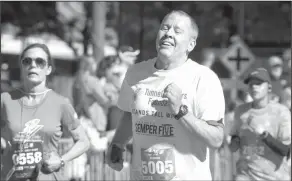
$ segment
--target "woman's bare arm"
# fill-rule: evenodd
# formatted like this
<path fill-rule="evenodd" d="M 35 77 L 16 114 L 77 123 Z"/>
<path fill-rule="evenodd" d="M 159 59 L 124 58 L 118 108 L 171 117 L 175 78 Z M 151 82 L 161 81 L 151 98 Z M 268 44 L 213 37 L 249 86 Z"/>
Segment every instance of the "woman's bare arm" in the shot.
<path fill-rule="evenodd" d="M 85 131 L 81 125 L 79 125 L 76 129 L 70 130 L 70 132 L 73 138 L 74 142 L 74 144 L 72 148 L 66 153 L 62 156 L 63 161 L 66 163 L 78 157 L 88 150 L 90 145 L 89 140 L 85 132 Z"/>

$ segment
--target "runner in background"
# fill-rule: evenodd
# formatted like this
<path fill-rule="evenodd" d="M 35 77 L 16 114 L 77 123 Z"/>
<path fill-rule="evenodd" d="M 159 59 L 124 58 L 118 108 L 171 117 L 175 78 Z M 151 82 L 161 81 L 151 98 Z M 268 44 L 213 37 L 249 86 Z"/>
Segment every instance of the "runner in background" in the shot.
<path fill-rule="evenodd" d="M 278 103 L 274 103 L 269 100 L 269 94 L 272 90 L 270 76 L 266 69 L 260 68 L 252 72 L 245 81 L 249 87 L 249 92 L 253 99 L 252 102 L 243 104 L 237 107 L 235 111 L 235 118 L 234 123 L 230 132 L 231 137 L 230 142 L 230 147 L 233 152 L 239 149 L 240 155 L 239 161 L 237 163 L 237 174 L 235 180 L 286 180 L 290 180 L 290 171 L 287 160 L 289 156 L 289 150 L 291 142 L 291 115 L 289 110 L 285 106 Z"/>
<path fill-rule="evenodd" d="M 12 91 L 1 94 L 1 150 L 3 141 L 5 140 L 6 146 L 1 159 L 3 166 L 1 170 L 1 180 L 45 180 L 49 181 L 64 180 L 58 172 L 60 169 L 70 161 L 84 153 L 89 147 L 89 142 L 85 132 L 81 125 L 75 112 L 68 99 L 47 88 L 46 84 L 47 76 L 51 74 L 53 70 L 53 61 L 49 50 L 47 46 L 43 44 L 31 44 L 24 49 L 20 56 L 19 65 L 21 72 L 22 86 Z M 58 146 L 64 129 L 68 129 L 74 139 L 74 144 L 70 150 L 61 156 L 58 153 Z"/>

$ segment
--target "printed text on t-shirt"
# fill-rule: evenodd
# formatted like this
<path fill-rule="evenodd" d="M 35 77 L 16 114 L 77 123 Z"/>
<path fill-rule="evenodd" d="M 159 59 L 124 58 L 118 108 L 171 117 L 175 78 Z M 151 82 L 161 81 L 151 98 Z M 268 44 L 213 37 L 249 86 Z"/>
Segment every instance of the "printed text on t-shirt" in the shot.
<path fill-rule="evenodd" d="M 158 126 L 154 124 L 150 124 L 143 122 L 145 123 L 141 123 L 137 122 L 139 123 L 135 123 L 135 132 L 138 134 L 151 135 L 161 137 L 173 137 L 174 135 L 174 127 L 170 124 L 162 124 Z"/>

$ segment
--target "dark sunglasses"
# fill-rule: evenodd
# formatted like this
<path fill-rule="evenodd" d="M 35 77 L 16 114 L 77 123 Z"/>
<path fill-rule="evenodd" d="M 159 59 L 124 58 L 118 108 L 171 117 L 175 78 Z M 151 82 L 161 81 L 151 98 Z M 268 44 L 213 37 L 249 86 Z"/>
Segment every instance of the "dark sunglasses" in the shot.
<path fill-rule="evenodd" d="M 21 62 L 23 66 L 27 67 L 33 64 L 31 63 L 34 61 L 37 67 L 42 68 L 43 68 L 47 65 L 47 61 L 42 58 L 38 58 L 40 57 L 34 59 L 30 57 L 27 57 L 23 59 L 22 60 Z"/>

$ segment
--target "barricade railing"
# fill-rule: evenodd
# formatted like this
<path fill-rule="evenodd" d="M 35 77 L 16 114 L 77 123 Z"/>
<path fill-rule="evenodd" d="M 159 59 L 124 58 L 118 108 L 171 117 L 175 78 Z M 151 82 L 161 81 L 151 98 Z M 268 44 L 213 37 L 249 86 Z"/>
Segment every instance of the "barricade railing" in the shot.
<path fill-rule="evenodd" d="M 95 180 L 93 181 L 102 180 L 130 180 L 130 163 L 131 155 L 127 150 L 125 153 L 125 158 L 124 167 L 122 171 L 118 172 L 110 168 L 106 163 L 105 156 L 105 152 L 95 152 L 89 151 L 83 155 L 66 164 L 60 171 L 64 178 L 71 179 L 75 178 L 88 181 Z M 64 138 L 60 140 L 59 149 L 59 154 L 61 155 L 68 151 L 73 145 L 73 139 L 64 139 Z"/>

